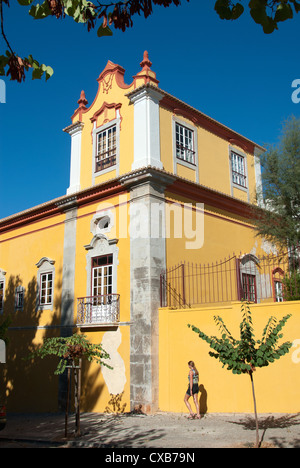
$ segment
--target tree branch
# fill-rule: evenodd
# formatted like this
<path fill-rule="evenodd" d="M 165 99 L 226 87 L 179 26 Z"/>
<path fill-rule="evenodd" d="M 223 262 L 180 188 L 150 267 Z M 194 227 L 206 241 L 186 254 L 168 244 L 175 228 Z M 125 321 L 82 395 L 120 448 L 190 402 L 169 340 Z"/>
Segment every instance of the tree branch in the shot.
<path fill-rule="evenodd" d="M 4 0 L 0 0 L 0 9 L 1 27 L 1 33 L 12 55 L 15 55 L 11 47 L 6 35 L 4 31 L 4 25 L 3 8 L 3 4 Z M 5 3 L 9 4 L 6 2 L 5 2 Z"/>

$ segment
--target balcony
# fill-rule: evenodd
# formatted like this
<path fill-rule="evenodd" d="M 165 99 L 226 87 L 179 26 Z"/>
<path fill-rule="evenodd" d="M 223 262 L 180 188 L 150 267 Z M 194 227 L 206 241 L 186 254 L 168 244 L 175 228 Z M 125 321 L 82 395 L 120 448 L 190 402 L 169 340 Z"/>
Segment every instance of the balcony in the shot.
<path fill-rule="evenodd" d="M 120 319 L 120 294 L 108 294 L 106 295 L 84 297 L 78 298 L 77 313 L 77 326 L 82 327 L 89 327 L 107 325 L 115 325 L 119 323 Z"/>

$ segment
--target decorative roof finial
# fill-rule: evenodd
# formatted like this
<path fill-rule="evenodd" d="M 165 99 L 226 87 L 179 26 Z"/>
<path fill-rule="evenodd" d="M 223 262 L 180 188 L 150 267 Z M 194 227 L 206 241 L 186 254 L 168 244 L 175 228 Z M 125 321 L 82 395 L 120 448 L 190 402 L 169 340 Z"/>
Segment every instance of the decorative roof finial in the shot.
<path fill-rule="evenodd" d="M 86 99 L 84 90 L 82 90 L 80 95 L 80 99 L 77 101 L 79 105 L 79 108 L 81 108 L 85 107 L 88 102 Z"/>
<path fill-rule="evenodd" d="M 157 86 L 159 82 L 156 78 L 156 73 L 151 70 L 152 63 L 149 59 L 148 51 L 144 51 L 143 59 L 140 65 L 142 68 L 142 70 L 134 76 L 134 86 L 136 87 L 142 85 L 141 80 L 142 80 L 144 84 L 151 84 Z"/>
<path fill-rule="evenodd" d="M 88 102 L 86 99 L 84 90 L 82 90 L 80 95 L 80 99 L 76 102 L 80 105 L 79 106 L 75 111 L 72 117 L 72 119 L 78 114 L 80 123 L 82 120 L 82 115 L 87 109 L 86 104 L 87 106 Z"/>
<path fill-rule="evenodd" d="M 141 68 L 142 66 L 142 71 L 146 71 L 150 70 L 151 66 L 152 66 L 152 62 L 149 60 L 149 56 L 147 51 L 144 51 L 143 60 L 140 64 Z"/>

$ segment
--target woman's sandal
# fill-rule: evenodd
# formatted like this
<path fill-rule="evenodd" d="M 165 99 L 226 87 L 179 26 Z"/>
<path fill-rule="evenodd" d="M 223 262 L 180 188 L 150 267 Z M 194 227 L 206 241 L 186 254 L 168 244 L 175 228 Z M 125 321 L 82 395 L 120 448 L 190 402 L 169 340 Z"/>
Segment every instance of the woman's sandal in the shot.
<path fill-rule="evenodd" d="M 196 414 L 189 414 L 191 415 L 187 417 L 187 419 L 191 419 L 191 420 L 195 418 Z"/>

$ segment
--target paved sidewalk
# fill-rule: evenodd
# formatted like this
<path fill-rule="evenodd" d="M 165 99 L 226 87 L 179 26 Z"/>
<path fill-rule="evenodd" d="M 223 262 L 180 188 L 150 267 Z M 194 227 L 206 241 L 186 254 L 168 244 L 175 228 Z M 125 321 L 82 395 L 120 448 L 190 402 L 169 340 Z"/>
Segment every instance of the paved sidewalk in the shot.
<path fill-rule="evenodd" d="M 65 414 L 9 414 L 7 424 L 4 430 L 0 431 L 0 448 L 58 447 L 69 448 L 162 448 L 176 449 L 203 448 L 250 448 L 255 441 L 255 422 L 252 414 L 207 414 L 200 420 L 189 420 L 185 414 L 159 412 L 153 415 L 148 415 L 127 413 L 119 415 L 96 413 L 82 413 L 80 419 L 81 435 L 78 439 L 74 437 L 75 420 L 73 415 L 69 417 L 68 432 L 69 438 L 65 440 Z M 259 416 L 259 432 L 263 447 L 270 448 L 300 448 L 300 413 L 296 414 L 267 414 Z"/>

